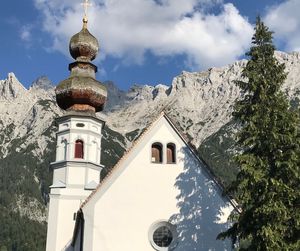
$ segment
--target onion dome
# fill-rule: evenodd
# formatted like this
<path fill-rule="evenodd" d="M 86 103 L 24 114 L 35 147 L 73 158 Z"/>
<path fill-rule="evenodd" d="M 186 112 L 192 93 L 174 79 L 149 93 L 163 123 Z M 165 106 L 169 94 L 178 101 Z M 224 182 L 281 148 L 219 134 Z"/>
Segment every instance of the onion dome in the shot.
<path fill-rule="evenodd" d="M 99 44 L 96 38 L 88 31 L 87 26 L 87 19 L 83 19 L 83 27 L 81 31 L 73 36 L 70 41 L 69 48 L 71 56 L 76 60 L 84 60 L 91 61 L 95 59 L 97 55 L 99 48 Z"/>
<path fill-rule="evenodd" d="M 99 49 L 99 45 L 97 39 L 87 30 L 87 19 L 83 18 L 83 26 L 82 30 L 71 38 L 69 47 L 71 56 L 76 60 L 68 66 L 71 73 L 69 78 L 60 82 L 55 91 L 57 103 L 59 107 L 65 110 L 96 112 L 102 111 L 107 97 L 107 91 L 105 86 L 95 79 L 95 74 L 97 71 L 97 67 L 90 62 L 95 59 Z"/>

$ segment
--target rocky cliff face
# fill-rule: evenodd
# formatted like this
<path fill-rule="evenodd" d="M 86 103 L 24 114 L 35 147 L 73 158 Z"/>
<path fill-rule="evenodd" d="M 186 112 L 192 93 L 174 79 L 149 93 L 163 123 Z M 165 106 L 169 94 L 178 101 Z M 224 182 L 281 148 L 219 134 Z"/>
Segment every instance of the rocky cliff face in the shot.
<path fill-rule="evenodd" d="M 106 83 L 108 90 L 108 102 L 104 112 L 107 116 L 107 126 L 103 133 L 102 152 L 102 163 L 110 167 L 121 157 L 124 151 L 148 124 L 159 115 L 160 111 L 165 110 L 192 142 L 200 151 L 204 158 L 213 167 L 218 166 L 217 174 L 226 178 L 230 172 L 229 161 L 232 150 L 232 133 L 235 127 L 231 120 L 232 107 L 234 103 L 241 95 L 239 88 L 234 84 L 234 80 L 240 79 L 242 69 L 247 61 L 239 61 L 230 65 L 219 68 L 212 68 L 206 71 L 193 73 L 185 72 L 175 78 L 170 86 L 160 85 L 154 86 L 134 86 L 126 92 L 120 90 L 111 82 Z M 55 101 L 54 88 L 50 81 L 45 77 L 38 78 L 28 90 L 19 82 L 13 73 L 9 73 L 7 79 L 0 81 L 0 176 L 4 182 L 0 182 L 0 211 L 11 210 L 35 222 L 44 222 L 46 218 L 46 207 L 48 187 L 51 182 L 51 175 L 48 169 L 49 163 L 54 160 L 55 142 L 55 130 L 54 119 L 62 114 Z M 279 61 L 286 64 L 286 70 L 288 74 L 283 90 L 288 96 L 293 106 L 299 106 L 300 96 L 300 53 L 287 54 L 277 51 L 276 55 Z"/>
<path fill-rule="evenodd" d="M 6 101 L 12 100 L 18 97 L 22 96 L 23 93 L 27 91 L 26 90 L 23 86 L 16 78 L 14 74 L 15 73 L 9 73 L 7 79 L 3 80 L 0 81 L 0 100 L 8 100 Z"/>
<path fill-rule="evenodd" d="M 232 106 L 240 94 L 239 88 L 234 84 L 234 80 L 240 79 L 242 68 L 247 61 L 239 61 L 221 68 L 212 68 L 203 72 L 185 72 L 174 78 L 171 86 L 160 85 L 154 86 L 141 86 L 135 85 L 127 92 L 119 90 L 112 82 L 107 82 L 108 94 L 108 102 L 105 109 L 108 127 L 124 136 L 130 132 L 143 129 L 163 110 L 167 111 L 178 124 L 190 137 L 195 145 L 199 146 L 204 139 L 216 132 L 231 119 Z M 42 77 L 36 80 L 27 91 L 13 73 L 9 73 L 7 79 L 0 81 L 0 107 L 1 111 L 0 118 L 2 128 L 15 127 L 10 135 L 5 135 L 6 139 L 1 143 L 2 159 L 7 153 L 5 149 L 9 144 L 10 140 L 16 137 L 21 137 L 30 133 L 30 140 L 37 140 L 42 152 L 46 145 L 39 137 L 55 117 L 61 115 L 62 111 L 55 105 L 54 88 L 47 77 Z M 276 55 L 280 62 L 285 63 L 288 76 L 283 88 L 290 99 L 295 103 L 299 97 L 300 89 L 300 53 L 287 54 L 282 52 L 277 52 Z"/>
<path fill-rule="evenodd" d="M 106 110 L 109 127 L 124 135 L 129 132 L 143 128 L 156 117 L 160 110 L 166 110 L 171 117 L 177 122 L 184 132 L 188 134 L 196 146 L 199 146 L 203 140 L 217 131 L 231 120 L 232 107 L 235 101 L 241 94 L 239 88 L 234 84 L 234 80 L 240 79 L 242 69 L 247 61 L 243 60 L 221 68 L 212 68 L 207 71 L 190 73 L 191 72 L 184 72 L 180 75 L 174 78 L 171 86 L 157 85 L 159 86 L 134 86 L 126 93 L 117 89 L 111 82 L 108 86 L 109 94 L 108 93 L 109 103 Z M 300 53 L 287 54 L 282 52 L 277 52 L 276 55 L 279 61 L 286 64 L 286 70 L 288 74 L 287 79 L 283 87 L 284 91 L 292 101 L 298 100 L 300 91 Z"/>

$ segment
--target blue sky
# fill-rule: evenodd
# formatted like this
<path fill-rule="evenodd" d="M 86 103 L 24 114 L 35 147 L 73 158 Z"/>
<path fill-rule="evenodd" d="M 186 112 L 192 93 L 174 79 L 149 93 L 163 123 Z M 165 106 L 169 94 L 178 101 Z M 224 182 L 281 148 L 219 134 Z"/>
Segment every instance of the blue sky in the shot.
<path fill-rule="evenodd" d="M 122 89 L 127 89 L 134 84 L 171 84 L 173 78 L 182 71 L 200 71 L 211 67 L 225 65 L 243 57 L 250 44 L 256 15 L 260 14 L 265 21 L 275 33 L 275 43 L 278 49 L 285 51 L 300 51 L 300 17 L 298 13 L 300 6 L 300 0 L 236 0 L 232 1 L 220 0 L 91 0 L 93 5 L 89 11 L 89 29 L 98 38 L 101 45 L 100 54 L 94 63 L 100 68 L 97 77 L 101 81 L 112 80 Z M 46 75 L 55 84 L 69 76 L 68 65 L 72 61 L 68 52 L 68 42 L 71 36 L 80 30 L 83 11 L 81 4 L 82 0 L 11 0 L 2 3 L 0 10 L 1 45 L 0 50 L 2 58 L 0 62 L 0 79 L 6 78 L 8 72 L 14 72 L 20 81 L 27 87 L 39 76 Z"/>

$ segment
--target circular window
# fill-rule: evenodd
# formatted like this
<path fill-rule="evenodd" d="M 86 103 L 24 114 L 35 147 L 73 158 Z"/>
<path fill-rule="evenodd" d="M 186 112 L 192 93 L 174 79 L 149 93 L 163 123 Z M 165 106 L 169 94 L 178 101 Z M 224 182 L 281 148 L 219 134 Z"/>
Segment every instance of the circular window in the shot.
<path fill-rule="evenodd" d="M 173 236 L 171 230 L 167 227 L 166 226 L 162 226 L 155 230 L 153 236 L 153 240 L 156 245 L 160 247 L 168 247 L 171 243 L 173 239 Z"/>
<path fill-rule="evenodd" d="M 149 235 L 150 242 L 154 249 L 160 251 L 168 250 L 172 250 L 176 245 L 176 230 L 175 226 L 166 221 L 162 221 L 152 225 L 150 228 Z"/>

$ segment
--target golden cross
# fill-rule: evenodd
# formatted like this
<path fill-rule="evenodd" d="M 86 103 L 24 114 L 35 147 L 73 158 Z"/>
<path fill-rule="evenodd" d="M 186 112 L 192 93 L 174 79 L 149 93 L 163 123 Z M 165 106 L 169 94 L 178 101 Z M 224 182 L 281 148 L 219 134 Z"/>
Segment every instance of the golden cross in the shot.
<path fill-rule="evenodd" d="M 89 4 L 89 0 L 84 0 L 84 2 L 80 4 L 83 5 L 84 9 L 84 16 L 87 20 L 88 8 L 89 7 L 93 5 L 90 3 Z"/>

